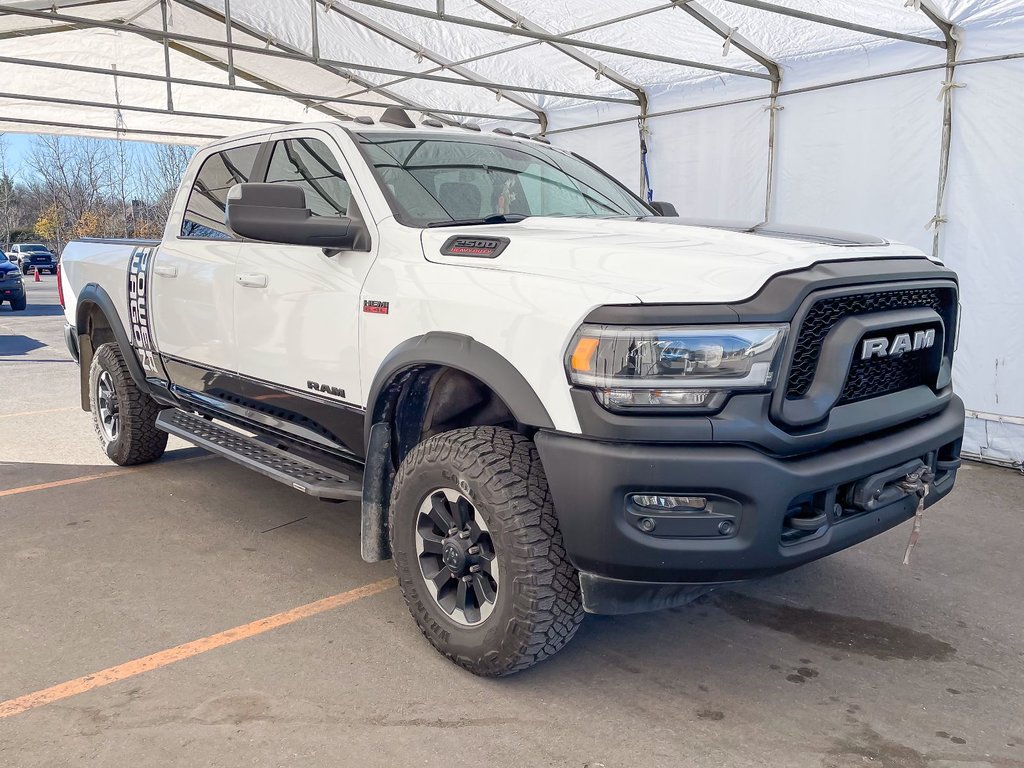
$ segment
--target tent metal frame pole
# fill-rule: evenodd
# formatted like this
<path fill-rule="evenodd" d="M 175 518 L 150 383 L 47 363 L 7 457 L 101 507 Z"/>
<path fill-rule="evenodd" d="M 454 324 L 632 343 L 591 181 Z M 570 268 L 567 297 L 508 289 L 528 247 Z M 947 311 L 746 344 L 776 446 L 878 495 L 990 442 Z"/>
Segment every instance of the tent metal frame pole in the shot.
<path fill-rule="evenodd" d="M 231 14 L 231 0 L 224 0 L 224 13 L 225 39 L 229 46 L 232 42 L 233 25 Z M 226 61 L 228 69 L 228 81 L 231 86 L 235 85 L 234 51 L 230 47 L 226 49 Z"/>
<path fill-rule="evenodd" d="M 770 95 L 768 123 L 765 200 L 763 219 L 765 223 L 771 220 L 775 195 L 776 174 L 775 169 L 779 113 L 782 108 L 778 103 L 782 80 L 782 71 L 778 63 L 765 52 L 718 16 L 694 0 L 676 6 L 719 36 L 724 40 L 723 46 L 728 45 L 734 46 L 750 58 L 765 67 L 772 76 Z"/>
<path fill-rule="evenodd" d="M 641 117 L 646 113 L 648 105 L 648 96 L 641 85 L 578 49 L 563 43 L 547 41 L 553 48 L 594 72 L 597 79 L 602 76 L 636 95 Z M 496 0 L 475 0 L 476 3 L 509 22 L 529 30 L 550 34 L 546 29 Z"/>
<path fill-rule="evenodd" d="M 273 39 L 266 34 L 235 20 L 231 20 L 230 25 L 234 29 L 265 44 L 268 48 L 273 47 L 310 63 L 318 68 L 351 82 L 369 85 L 365 92 L 372 92 L 391 100 L 400 106 L 429 114 L 450 125 L 458 125 L 457 121 L 445 116 L 441 113 L 431 112 L 426 108 L 383 88 L 377 87 L 360 76 L 332 65 L 327 64 L 318 58 L 312 60 L 302 51 L 285 43 Z M 182 6 L 216 21 L 225 20 L 216 10 L 190 0 L 177 0 Z M 311 23 L 314 27 L 314 43 L 318 42 L 319 34 L 319 21 L 316 16 L 316 8 L 314 2 L 311 6 Z M 307 107 L 323 111 L 322 105 L 305 103 Z M 343 119 L 352 119 L 347 114 Z"/>
<path fill-rule="evenodd" d="M 113 133 L 119 136 L 134 135 L 139 136 L 142 141 L 148 136 L 158 136 L 171 138 L 196 139 L 206 141 L 224 138 L 224 134 L 212 134 L 181 132 L 154 129 L 150 130 L 142 129 L 129 129 L 113 126 L 104 126 L 76 123 L 26 118 L 4 117 L 2 122 L 11 124 L 28 125 L 38 127 L 50 127 L 65 128 L 85 132 L 92 131 Z M 35 130 L 31 133 L 38 133 L 41 131 Z"/>
<path fill-rule="evenodd" d="M 243 86 L 231 86 L 225 83 L 214 83 L 177 77 L 173 77 L 169 80 L 176 85 L 231 91 L 261 95 L 324 102 L 383 108 L 391 105 L 380 103 L 334 96 Z M 0 56 L 0 64 L 9 64 L 101 75 L 110 77 L 109 69 L 12 57 Z M 538 123 L 533 117 L 510 117 L 489 115 L 484 113 L 444 110 L 448 114 L 453 114 L 484 119 L 499 119 L 513 122 Z M 162 75 L 119 70 L 117 74 L 119 78 L 137 79 L 158 82 L 166 82 L 167 78 Z"/>
<path fill-rule="evenodd" d="M 534 88 L 514 84 L 484 83 L 451 77 L 430 76 L 411 71 L 322 58 L 318 63 L 307 54 L 296 50 L 277 50 L 205 38 L 199 36 L 147 28 L 116 21 L 107 21 L 35 11 L 26 11 L 18 7 L 0 3 L 0 14 L 16 15 L 64 22 L 79 28 L 94 28 L 133 33 L 161 42 L 165 39 L 201 46 L 230 50 L 235 52 L 302 62 L 313 65 L 337 67 L 421 79 L 492 90 L 496 87 L 501 90 L 511 92 L 537 93 L 579 100 L 635 104 L 635 99 L 611 97 Z M 400 102 L 396 104 L 370 104 L 378 107 L 399 106 L 429 113 L 461 114 L 455 111 Z M 213 10 L 187 0 L 173 0 L 177 5 L 198 11 L 202 9 L 222 20 L 222 16 Z M 233 20 L 234 29 L 259 37 L 259 33 L 251 33 L 243 29 L 237 20 Z M 510 119 L 502 115 L 487 114 L 483 119 L 503 120 Z M 277 42 L 277 48 L 285 48 L 284 44 Z M 374 85 L 370 89 L 379 92 L 378 87 Z"/>
<path fill-rule="evenodd" d="M 673 5 L 686 13 L 706 27 L 711 30 L 766 69 L 775 81 L 781 79 L 780 66 L 765 52 L 715 14 L 694 0 Z"/>
<path fill-rule="evenodd" d="M 729 3 L 790 17 L 879 37 L 894 39 L 918 44 L 944 48 L 947 43 L 943 40 L 937 40 L 859 24 L 832 17 L 821 15 L 757 0 L 723 0 Z M 364 0 L 353 0 L 359 2 Z"/>
<path fill-rule="evenodd" d="M 947 69 L 948 63 L 927 65 L 815 85 L 779 91 L 777 96 L 782 97 L 880 80 Z M 649 119 L 770 99 L 771 95 L 756 95 L 707 104 L 676 108 L 649 113 Z M 553 135 L 635 121 L 636 117 L 625 117 L 551 130 L 547 135 Z M 971 65 L 1004 61 L 1024 59 L 1024 52 L 957 60 L 956 64 L 958 68 Z"/>
<path fill-rule="evenodd" d="M 643 9 L 621 16 L 597 22 L 570 30 L 564 33 L 567 36 L 575 35 L 616 24 L 636 18 L 676 7 L 678 0 L 673 0 L 666 4 Z M 541 44 L 543 41 L 531 40 L 530 41 L 484 53 L 453 62 L 459 65 L 469 64 L 510 53 Z M 383 87 L 388 87 L 408 81 L 415 78 L 407 74 L 404 76 L 382 84 Z M 438 66 L 424 71 L 420 75 L 429 75 L 437 72 L 444 71 L 445 67 Z M 361 94 L 360 90 L 346 95 L 356 96 Z"/>
<path fill-rule="evenodd" d="M 580 48 L 605 52 L 633 58 L 733 75 L 763 79 L 771 79 L 769 74 L 739 69 L 703 62 L 682 59 L 592 42 L 562 35 L 542 33 L 516 27 L 490 23 L 466 17 L 447 15 L 440 17 L 433 11 L 402 5 L 386 0 L 351 0 L 351 2 L 409 15 L 510 35 L 530 38 L 543 42 L 555 42 Z M 317 0 L 325 5 L 332 0 Z"/>
<path fill-rule="evenodd" d="M 190 117 L 280 125 L 295 125 L 295 121 L 282 120 L 267 118 L 223 114 L 205 111 L 201 112 L 174 110 L 156 107 L 131 106 L 123 104 L 80 99 L 73 99 L 58 97 L 16 93 L 0 91 L 0 99 L 18 100 L 68 106 L 77 106 L 107 109 L 125 112 L 135 112 L 184 117 Z M 119 70 L 118 76 L 122 75 Z"/>
<path fill-rule="evenodd" d="M 920 9 L 942 32 L 946 41 L 946 57 L 945 80 L 943 87 L 943 119 L 940 148 L 939 171 L 937 184 L 935 214 L 932 221 L 933 231 L 932 254 L 934 258 L 940 258 L 941 230 L 945 217 L 944 210 L 952 144 L 954 83 L 959 48 L 955 33 L 954 25 L 943 17 L 931 0 L 920 0 Z"/>
<path fill-rule="evenodd" d="M 313 64 L 324 70 L 337 74 L 366 88 L 364 92 L 374 92 L 396 101 L 400 106 L 433 115 L 430 108 L 410 101 L 386 89 L 387 84 L 375 84 L 349 71 L 353 69 L 386 74 L 406 73 L 406 71 L 321 58 L 313 59 L 303 51 L 288 44 L 269 38 L 265 33 L 235 20 L 231 23 L 235 29 L 283 52 L 298 60 Z M 583 100 L 607 101 L 615 103 L 636 103 L 631 99 L 607 97 L 506 84 L 494 84 L 505 90 L 527 92 Z M 491 88 L 484 84 L 453 77 L 429 77 L 415 73 L 414 78 L 474 87 Z M 176 0 L 181 6 L 215 19 L 221 18 L 218 12 L 192 0 Z M 257 53 L 265 49 L 253 49 L 245 52 Z M 442 110 L 436 111 L 444 115 Z M 316 5 L 316 0 L 310 0 Z"/>
<path fill-rule="evenodd" d="M 168 15 L 167 0 L 161 0 L 160 5 L 162 30 L 164 34 L 163 43 L 164 69 L 167 78 L 166 87 L 167 110 L 173 112 L 174 108 L 173 103 L 173 96 L 171 78 L 170 54 L 169 41 L 167 37 L 168 31 Z"/>
<path fill-rule="evenodd" d="M 545 133 L 548 122 L 546 112 L 533 102 L 514 93 L 506 93 L 493 82 L 464 66 L 455 65 L 453 61 L 435 51 L 429 49 L 388 26 L 345 6 L 339 6 L 328 0 L 313 0 L 321 3 L 328 12 L 334 12 L 394 43 L 405 48 L 420 58 L 426 58 L 446 68 L 469 81 L 482 85 L 495 94 L 498 100 L 504 99 L 534 114 L 540 122 L 541 134 Z"/>

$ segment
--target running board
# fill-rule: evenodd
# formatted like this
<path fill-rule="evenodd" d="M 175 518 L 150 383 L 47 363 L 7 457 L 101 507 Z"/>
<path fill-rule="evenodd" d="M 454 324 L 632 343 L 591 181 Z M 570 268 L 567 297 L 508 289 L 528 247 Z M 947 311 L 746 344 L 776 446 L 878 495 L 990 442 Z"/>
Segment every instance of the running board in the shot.
<path fill-rule="evenodd" d="M 161 411 L 156 421 L 156 427 L 202 448 L 292 487 L 310 496 L 326 500 L 360 500 L 362 493 L 362 473 L 354 466 L 350 474 L 324 466 L 270 445 L 258 438 L 225 427 L 203 417 L 180 409 L 170 408 Z"/>

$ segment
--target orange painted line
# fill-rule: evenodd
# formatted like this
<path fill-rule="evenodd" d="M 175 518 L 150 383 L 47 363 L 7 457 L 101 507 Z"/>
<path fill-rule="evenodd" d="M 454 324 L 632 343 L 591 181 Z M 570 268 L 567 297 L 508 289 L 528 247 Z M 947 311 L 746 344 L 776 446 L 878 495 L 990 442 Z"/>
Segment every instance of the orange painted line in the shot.
<path fill-rule="evenodd" d="M 0 703 L 0 719 L 12 716 L 190 658 L 198 655 L 372 596 L 396 586 L 396 579 L 392 577 L 310 603 L 212 635 L 189 642 L 32 693 Z"/>
<path fill-rule="evenodd" d="M 73 410 L 80 410 L 80 407 L 72 406 L 58 408 L 32 411 L 19 412 L 8 414 L 0 414 L 0 419 L 30 416 L 68 411 Z"/>
<path fill-rule="evenodd" d="M 192 458 L 168 461 L 161 464 L 132 467 L 128 467 L 95 474 L 9 489 L 0 490 L 0 497 L 10 496 L 93 481 L 127 474 L 136 473 L 155 468 L 171 463 L 186 463 L 207 460 L 215 457 L 211 454 Z"/>

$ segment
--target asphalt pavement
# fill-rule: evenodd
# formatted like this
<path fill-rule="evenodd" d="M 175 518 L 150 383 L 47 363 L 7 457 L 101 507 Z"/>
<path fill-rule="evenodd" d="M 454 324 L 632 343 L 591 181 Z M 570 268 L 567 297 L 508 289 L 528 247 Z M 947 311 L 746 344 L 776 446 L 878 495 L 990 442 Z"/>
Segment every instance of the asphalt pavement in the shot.
<path fill-rule="evenodd" d="M 481 680 L 449 664 L 423 640 L 391 582 L 391 563 L 367 565 L 358 556 L 358 505 L 322 503 L 174 440 L 160 463 L 122 472 L 100 452 L 89 415 L 79 408 L 78 369 L 65 349 L 53 277 L 46 276 L 29 284 L 29 311 L 0 310 L 0 764 L 20 768 L 66 766 L 540 766 L 649 768 L 655 766 L 1024 767 L 1024 508 L 1024 477 L 1017 471 L 967 463 L 951 496 L 928 513 L 910 566 L 900 565 L 910 525 L 783 576 L 719 591 L 685 608 L 626 617 L 588 617 L 573 643 L 552 659 L 511 679 Z"/>

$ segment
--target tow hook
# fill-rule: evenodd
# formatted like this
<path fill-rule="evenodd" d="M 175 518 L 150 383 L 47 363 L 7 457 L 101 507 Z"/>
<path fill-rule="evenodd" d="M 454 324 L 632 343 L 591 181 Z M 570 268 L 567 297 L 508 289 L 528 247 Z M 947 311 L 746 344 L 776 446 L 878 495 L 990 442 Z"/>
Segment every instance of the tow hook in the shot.
<path fill-rule="evenodd" d="M 919 539 L 925 507 L 925 499 L 929 492 L 930 485 L 935 479 L 934 473 L 927 467 L 923 466 L 918 470 L 907 474 L 897 485 L 902 490 L 908 494 L 915 494 L 919 497 L 913 526 L 903 559 L 903 565 L 909 565 L 911 552 Z"/>

